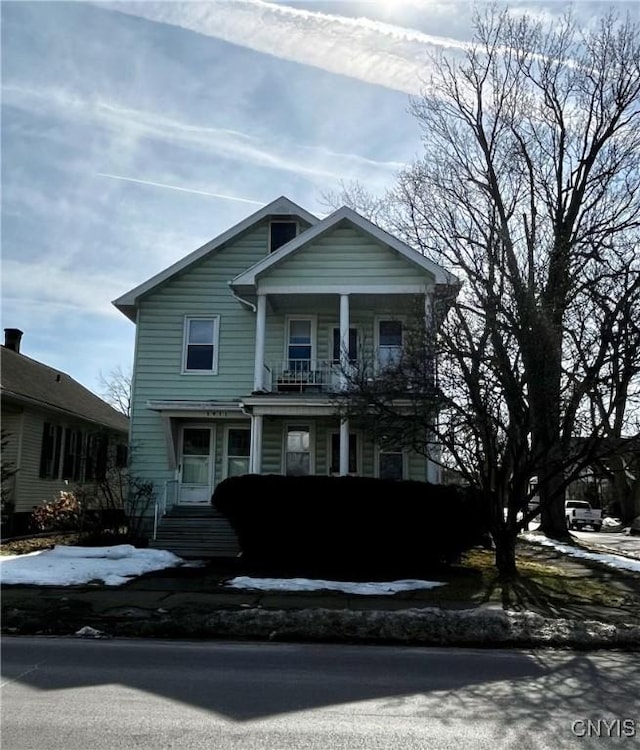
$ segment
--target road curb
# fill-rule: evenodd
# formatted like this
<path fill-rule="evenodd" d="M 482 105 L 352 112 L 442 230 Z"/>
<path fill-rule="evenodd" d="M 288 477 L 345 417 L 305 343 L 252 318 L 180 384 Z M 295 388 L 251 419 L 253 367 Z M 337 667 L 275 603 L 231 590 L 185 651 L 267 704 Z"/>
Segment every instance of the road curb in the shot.
<path fill-rule="evenodd" d="M 5 633 L 70 635 L 87 626 L 97 629 L 104 636 L 167 638 L 240 639 L 283 641 L 374 643 L 435 646 L 514 647 L 558 647 L 588 650 L 605 648 L 640 650 L 640 625 L 628 623 L 607 623 L 599 621 L 544 617 L 536 613 L 481 609 L 451 611 L 430 608 L 389 611 L 360 611 L 327 609 L 269 610 L 253 608 L 242 610 L 218 610 L 214 612 L 158 612 L 144 619 L 139 616 L 114 618 L 90 616 L 80 622 L 61 624 L 54 628 L 37 618 L 23 619 L 20 611 L 15 609 L 7 613 L 3 629 Z"/>

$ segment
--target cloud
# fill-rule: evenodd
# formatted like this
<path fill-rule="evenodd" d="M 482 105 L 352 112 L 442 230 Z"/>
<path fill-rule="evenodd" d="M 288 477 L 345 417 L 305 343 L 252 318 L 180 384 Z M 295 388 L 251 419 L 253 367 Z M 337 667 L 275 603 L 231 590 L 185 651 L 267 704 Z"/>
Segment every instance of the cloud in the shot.
<path fill-rule="evenodd" d="M 260 0 L 214 0 L 206 3 L 180 2 L 110 2 L 99 5 L 119 12 L 186 29 L 284 59 L 317 67 L 328 71 L 411 94 L 418 94 L 428 63 L 428 52 L 438 49 L 465 50 L 468 43 L 366 18 L 355 18 L 290 7 Z"/>
<path fill-rule="evenodd" d="M 106 273 L 93 272 L 84 272 L 45 260 L 25 262 L 18 260 L 4 258 L 3 263 L 3 302 L 6 307 L 16 311 L 20 309 L 31 310 L 36 306 L 41 310 L 47 308 L 49 317 L 55 312 L 60 312 L 95 315 L 103 317 L 119 318 L 120 314 L 108 301 L 130 286 L 130 280 Z"/>
<path fill-rule="evenodd" d="M 403 166 L 400 162 L 372 160 L 355 154 L 336 152 L 324 147 L 285 143 L 281 137 L 275 142 L 275 138 L 260 137 L 236 130 L 198 125 L 170 118 L 153 111 L 147 111 L 126 107 L 99 97 L 87 98 L 58 87 L 38 89 L 15 85 L 8 85 L 3 88 L 4 105 L 30 112 L 37 116 L 50 115 L 70 121 L 77 126 L 79 117 L 85 122 L 109 129 L 117 139 L 129 144 L 136 139 L 149 139 L 179 147 L 185 147 L 204 155 L 233 160 L 260 167 L 285 171 L 319 181 L 342 179 L 346 176 L 366 180 L 379 178 L 387 179 Z"/>

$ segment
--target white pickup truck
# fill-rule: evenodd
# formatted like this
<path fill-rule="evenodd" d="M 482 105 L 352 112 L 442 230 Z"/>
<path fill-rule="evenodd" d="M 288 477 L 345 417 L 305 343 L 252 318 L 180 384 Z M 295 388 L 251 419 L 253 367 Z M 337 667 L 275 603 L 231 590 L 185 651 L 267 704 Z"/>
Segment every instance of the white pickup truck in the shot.
<path fill-rule="evenodd" d="M 568 529 L 581 529 L 588 525 L 592 526 L 595 532 L 599 532 L 602 526 L 602 511 L 592 509 L 589 503 L 585 501 L 567 500 L 565 503 L 565 514 Z"/>

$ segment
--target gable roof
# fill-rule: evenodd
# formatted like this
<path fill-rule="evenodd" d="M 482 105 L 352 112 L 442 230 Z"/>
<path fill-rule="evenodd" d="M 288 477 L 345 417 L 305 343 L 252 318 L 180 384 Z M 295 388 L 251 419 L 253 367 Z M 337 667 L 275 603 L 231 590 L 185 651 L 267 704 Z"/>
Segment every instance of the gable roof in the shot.
<path fill-rule="evenodd" d="M 7 398 L 47 409 L 51 409 L 124 433 L 128 433 L 129 420 L 125 416 L 66 374 L 3 346 L 0 347 L 1 357 L 0 389 L 3 399 Z"/>
<path fill-rule="evenodd" d="M 142 296 L 210 253 L 214 252 L 255 224 L 272 215 L 285 216 L 295 216 L 301 218 L 313 226 L 319 219 L 284 196 L 280 196 L 237 224 L 170 266 L 112 302 L 123 313 L 134 322 L 136 318 L 135 314 L 137 303 Z"/>
<path fill-rule="evenodd" d="M 347 206 L 343 206 L 322 220 L 317 222 L 313 227 L 302 233 L 234 278 L 230 285 L 235 286 L 254 286 L 258 277 L 343 221 L 347 221 L 367 234 L 375 240 L 397 252 L 407 260 L 433 275 L 436 285 L 457 286 L 461 283 L 455 276 L 353 210 Z"/>

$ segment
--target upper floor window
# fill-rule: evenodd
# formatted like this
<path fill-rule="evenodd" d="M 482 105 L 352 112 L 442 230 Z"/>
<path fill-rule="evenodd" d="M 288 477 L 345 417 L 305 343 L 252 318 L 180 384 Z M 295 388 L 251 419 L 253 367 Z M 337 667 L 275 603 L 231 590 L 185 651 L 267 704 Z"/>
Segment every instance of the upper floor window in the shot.
<path fill-rule="evenodd" d="M 403 326 L 401 320 L 385 319 L 378 320 L 378 362 L 381 367 L 385 367 L 399 361 L 402 352 L 403 338 Z"/>
<path fill-rule="evenodd" d="M 275 220 L 270 222 L 269 251 L 273 252 L 294 238 L 298 232 L 298 226 L 297 222 L 288 220 Z"/>
<path fill-rule="evenodd" d="M 305 318 L 290 318 L 288 322 L 287 353 L 287 366 L 290 371 L 297 372 L 308 372 L 311 368 L 311 362 L 313 354 L 313 320 Z"/>
<path fill-rule="evenodd" d="M 219 323 L 219 316 L 207 317 L 186 317 L 185 322 L 183 362 L 183 372 L 217 372 L 217 358 Z"/>

